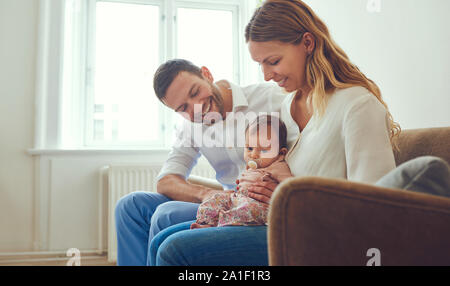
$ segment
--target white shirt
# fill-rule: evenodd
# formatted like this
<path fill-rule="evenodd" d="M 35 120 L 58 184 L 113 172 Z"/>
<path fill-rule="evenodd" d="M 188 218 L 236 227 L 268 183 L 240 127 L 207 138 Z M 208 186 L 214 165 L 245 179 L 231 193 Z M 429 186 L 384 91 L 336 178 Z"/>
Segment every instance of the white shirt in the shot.
<path fill-rule="evenodd" d="M 294 176 L 314 176 L 336 178 L 340 178 L 367 183 L 373 183 L 391 170 L 395 168 L 395 161 L 389 137 L 389 124 L 387 111 L 377 98 L 366 89 L 362 87 L 353 87 L 345 89 L 337 90 L 330 98 L 325 112 L 321 120 L 314 114 L 299 136 L 297 141 L 287 155 L 286 160 Z M 290 107 L 292 103 L 293 95 L 283 103 Z M 282 114 L 282 118 L 287 116 L 293 118 L 290 113 Z"/>
<path fill-rule="evenodd" d="M 158 180 L 169 174 L 175 174 L 180 175 L 186 179 L 197 162 L 198 158 L 203 154 L 216 172 L 216 179 L 222 184 L 225 189 L 234 189 L 236 180 L 245 167 L 244 155 L 245 139 L 245 116 L 252 114 L 260 115 L 261 112 L 270 114 L 275 111 L 279 117 L 280 109 L 283 101 L 286 97 L 286 93 L 281 88 L 274 84 L 266 83 L 241 87 L 230 83 L 233 103 L 232 112 L 227 114 L 226 119 L 209 126 L 199 123 L 193 123 L 187 120 L 182 120 L 182 125 L 177 127 L 176 139 L 168 158 L 164 164 L 156 180 Z M 294 140 L 288 143 L 292 145 L 298 136 L 299 132 L 290 137 Z M 239 124 L 244 124 L 240 129 L 235 127 Z"/>
<path fill-rule="evenodd" d="M 299 128 L 297 124 L 292 117 L 290 112 L 291 106 L 292 101 L 296 93 L 297 92 L 293 92 L 286 96 L 282 104 L 280 112 L 280 119 L 285 123 L 288 133 L 287 137 L 288 145 L 288 150 L 290 150 L 296 142 L 298 138 L 299 134 Z"/>

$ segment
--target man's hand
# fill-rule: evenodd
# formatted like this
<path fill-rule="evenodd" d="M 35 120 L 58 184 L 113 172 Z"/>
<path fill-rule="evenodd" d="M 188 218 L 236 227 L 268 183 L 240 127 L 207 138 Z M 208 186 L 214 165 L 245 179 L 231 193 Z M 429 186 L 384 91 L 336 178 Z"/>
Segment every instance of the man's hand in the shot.
<path fill-rule="evenodd" d="M 223 192 L 221 189 L 220 191 L 205 186 L 192 183 L 187 181 L 181 176 L 173 174 L 168 174 L 159 180 L 157 186 L 157 192 L 170 198 L 173 200 L 180 201 L 199 203 L 203 202 L 206 198 L 211 196 L 218 192 Z"/>

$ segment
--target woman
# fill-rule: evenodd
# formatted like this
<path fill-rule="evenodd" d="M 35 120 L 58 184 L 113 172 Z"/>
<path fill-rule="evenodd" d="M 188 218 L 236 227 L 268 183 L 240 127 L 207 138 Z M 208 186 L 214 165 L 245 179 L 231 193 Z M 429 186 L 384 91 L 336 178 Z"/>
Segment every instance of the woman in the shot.
<path fill-rule="evenodd" d="M 287 161 L 294 176 L 319 176 L 339 178 L 369 183 L 374 183 L 384 175 L 396 167 L 392 148 L 400 131 L 399 125 L 394 122 L 376 84 L 361 73 L 332 39 L 325 25 L 303 1 L 269 0 L 256 10 L 246 29 L 246 39 L 250 53 L 253 59 L 260 64 L 266 81 L 273 80 L 289 92 L 294 92 L 286 98 L 281 118 L 287 125 L 296 124 L 301 132 L 296 144 L 289 151 Z M 266 227 L 234 227 L 210 228 L 191 231 L 179 231 L 189 228 L 190 221 L 169 228 L 159 233 L 151 243 L 154 259 L 153 263 L 158 265 L 268 265 L 266 234 Z M 263 202 L 269 203 L 274 188 L 268 184 L 249 188 L 249 196 Z M 252 239 L 251 243 L 247 242 L 248 238 Z"/>
<path fill-rule="evenodd" d="M 246 38 L 252 58 L 261 65 L 265 80 L 273 80 L 289 92 L 296 91 L 285 100 L 282 120 L 296 123 L 302 133 L 288 155 L 287 160 L 294 176 L 318 176 L 340 178 L 369 183 L 374 183 L 396 166 L 391 145 L 400 131 L 398 124 L 394 123 L 375 83 L 362 74 L 356 66 L 350 62 L 347 56 L 332 39 L 326 26 L 307 5 L 300 1 L 275 1 L 268 1 L 255 13 L 246 30 Z M 263 190 L 269 198 L 271 191 Z"/>

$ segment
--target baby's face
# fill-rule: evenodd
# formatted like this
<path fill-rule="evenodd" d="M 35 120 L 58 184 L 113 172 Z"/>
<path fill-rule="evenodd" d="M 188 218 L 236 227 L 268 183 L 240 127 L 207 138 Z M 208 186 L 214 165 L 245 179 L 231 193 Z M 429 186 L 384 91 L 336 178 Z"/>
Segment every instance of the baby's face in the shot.
<path fill-rule="evenodd" d="M 257 131 L 251 132 L 249 129 L 246 133 L 246 144 L 244 154 L 244 158 L 247 163 L 250 161 L 255 161 L 257 164 L 257 168 L 264 168 L 269 166 L 278 159 L 280 155 L 279 151 L 279 147 L 278 136 L 271 136 L 271 128 L 262 128 Z"/>

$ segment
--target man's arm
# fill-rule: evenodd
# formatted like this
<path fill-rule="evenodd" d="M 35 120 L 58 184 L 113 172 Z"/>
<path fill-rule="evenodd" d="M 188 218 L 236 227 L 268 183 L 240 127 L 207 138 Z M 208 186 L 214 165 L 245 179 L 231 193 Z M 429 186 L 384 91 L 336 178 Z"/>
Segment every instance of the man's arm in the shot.
<path fill-rule="evenodd" d="M 181 176 L 173 174 L 168 174 L 159 180 L 157 184 L 157 192 L 170 198 L 174 200 L 181 201 L 200 203 L 204 201 L 216 193 L 223 191 L 210 188 L 200 185 L 193 184 L 188 182 Z"/>
<path fill-rule="evenodd" d="M 197 160 L 200 156 L 199 148 L 194 147 L 194 145 L 189 135 L 191 133 L 185 131 L 190 129 L 189 123 L 185 121 L 176 126 L 176 141 L 171 151 L 158 176 L 157 188 L 157 192 L 174 200 L 198 203 L 200 203 L 204 197 L 211 189 L 204 186 L 194 184 L 187 182 L 185 178 L 189 176 L 190 172 L 197 162 Z"/>

